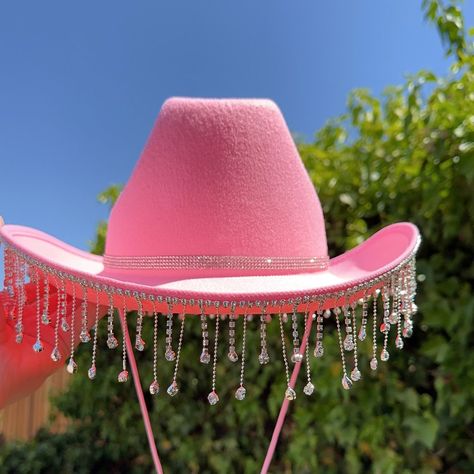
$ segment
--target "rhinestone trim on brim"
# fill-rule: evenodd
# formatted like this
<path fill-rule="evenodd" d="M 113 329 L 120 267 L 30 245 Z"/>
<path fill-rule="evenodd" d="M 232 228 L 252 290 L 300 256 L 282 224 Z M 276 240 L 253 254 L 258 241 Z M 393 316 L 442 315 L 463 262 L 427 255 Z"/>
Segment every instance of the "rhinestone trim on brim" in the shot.
<path fill-rule="evenodd" d="M 365 294 L 371 294 L 389 280 L 392 274 L 397 272 L 416 256 L 422 238 L 418 236 L 416 243 L 408 256 L 395 266 L 375 277 L 358 282 L 346 288 L 332 287 L 302 295 L 298 294 L 289 298 L 274 299 L 270 296 L 267 300 L 258 295 L 253 298 L 243 298 L 237 297 L 233 301 L 224 301 L 228 298 L 214 299 L 208 299 L 204 292 L 203 297 L 210 307 L 217 304 L 239 304 L 242 308 L 246 307 L 249 313 L 258 314 L 260 305 L 266 304 L 268 313 L 277 312 L 279 308 L 292 308 L 297 304 L 297 311 L 303 311 L 308 302 L 317 305 L 324 301 L 324 309 L 333 308 L 358 300 Z M 37 267 L 43 272 L 78 284 L 93 291 L 98 290 L 106 306 L 110 294 L 114 300 L 114 305 L 119 307 L 121 299 L 115 299 L 114 295 L 129 297 L 131 301 L 130 310 L 138 309 L 138 305 L 133 305 L 133 300 L 140 298 L 146 301 L 157 303 L 156 307 L 159 312 L 166 311 L 166 302 L 174 301 L 177 312 L 181 310 L 180 304 L 186 305 L 187 314 L 201 314 L 201 309 L 198 304 L 196 297 L 186 298 L 181 294 L 174 296 L 167 294 L 160 294 L 158 290 L 151 288 L 129 289 L 135 285 L 131 284 L 126 287 L 113 284 L 100 283 L 93 276 L 89 278 L 76 276 L 75 274 L 57 268 L 47 264 L 25 252 L 0 237 L 0 242 L 28 264 Z"/>

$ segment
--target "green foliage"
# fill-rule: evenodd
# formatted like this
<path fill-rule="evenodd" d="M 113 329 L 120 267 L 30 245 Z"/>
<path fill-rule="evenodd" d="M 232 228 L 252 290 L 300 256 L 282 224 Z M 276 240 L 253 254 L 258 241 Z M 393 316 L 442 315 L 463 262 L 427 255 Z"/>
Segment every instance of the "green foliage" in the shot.
<path fill-rule="evenodd" d="M 442 41 L 447 48 L 447 55 L 454 54 L 460 59 L 465 56 L 467 47 L 464 25 L 464 20 L 461 9 L 456 4 L 461 2 L 455 0 L 446 4 L 441 0 L 423 0 L 422 4 L 426 19 L 436 25 Z"/>
<path fill-rule="evenodd" d="M 474 355 L 473 351 L 474 299 L 472 291 L 474 276 L 474 61 L 464 33 L 461 15 L 435 0 L 423 3 L 427 17 L 436 23 L 455 60 L 448 77 L 439 78 L 425 70 L 409 78 L 404 86 L 388 88 L 380 99 L 363 90 L 355 90 L 349 97 L 347 113 L 324 126 L 311 143 L 299 144 L 300 152 L 324 206 L 330 251 L 334 255 L 355 246 L 384 225 L 405 220 L 417 223 L 424 237 L 418 262 L 420 285 L 415 333 L 402 352 L 393 352 L 389 364 L 364 377 L 350 393 L 344 392 L 339 385 L 340 368 L 334 330 L 325 335 L 327 355 L 312 366 L 318 394 L 311 398 L 301 397 L 292 405 L 271 472 L 288 473 L 452 473 L 474 473 Z M 198 324 L 187 323 L 181 369 L 182 394 L 174 399 L 162 395 L 154 399 L 146 395 L 164 464 L 170 473 L 258 472 L 279 407 L 284 385 L 276 324 L 270 325 L 269 341 L 273 362 L 262 370 L 253 356 L 248 363 L 248 399 L 242 403 L 231 402 L 238 377 L 238 368 L 222 362 L 218 368 L 219 394 L 224 402 L 210 408 L 205 399 L 209 389 L 210 369 L 197 363 L 200 344 Z M 92 383 L 84 375 L 90 363 L 90 351 L 79 349 L 80 377 L 75 377 L 69 391 L 56 399 L 56 407 L 75 422 L 64 436 L 41 432 L 31 444 L 6 444 L 0 451 L 0 472 L 150 472 L 151 462 L 133 385 L 115 383 L 121 357 L 115 351 L 98 351 L 98 378 Z M 138 356 L 144 386 L 151 381 L 151 350 Z M 171 364 L 159 365 L 163 392 L 171 378 Z M 106 228 L 103 224 L 93 251 L 102 252 Z M 369 346 L 362 346 L 360 365 L 368 367 Z M 110 204 L 118 195 L 117 188 L 103 195 Z M 249 331 L 249 347 L 256 347 L 256 331 Z M 145 326 L 145 340 L 152 341 L 149 320 Z M 164 322 L 160 322 L 160 334 L 164 333 Z M 223 346 L 218 359 L 224 360 Z M 105 321 L 101 329 L 104 341 Z"/>
<path fill-rule="evenodd" d="M 107 228 L 107 221 L 100 221 L 97 227 L 96 235 L 94 239 L 90 244 L 91 252 L 98 255 L 102 255 L 104 253 Z M 99 202 L 106 205 L 111 209 L 113 205 L 118 198 L 123 187 L 123 185 L 113 184 L 104 191 L 99 194 L 97 198 Z"/>

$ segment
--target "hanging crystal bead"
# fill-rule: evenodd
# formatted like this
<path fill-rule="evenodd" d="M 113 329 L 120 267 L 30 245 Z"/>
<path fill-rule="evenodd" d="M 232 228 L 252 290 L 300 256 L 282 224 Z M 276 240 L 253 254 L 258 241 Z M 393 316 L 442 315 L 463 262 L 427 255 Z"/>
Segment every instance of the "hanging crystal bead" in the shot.
<path fill-rule="evenodd" d="M 208 349 L 203 349 L 200 356 L 200 362 L 205 364 L 209 364 L 210 362 L 210 355 Z"/>
<path fill-rule="evenodd" d="M 398 317 L 397 313 L 393 312 L 392 312 L 389 317 L 388 320 L 389 323 L 392 324 L 396 324 L 398 319 Z"/>
<path fill-rule="evenodd" d="M 51 353 L 50 357 L 54 362 L 58 362 L 61 358 L 61 355 L 59 350 L 56 346 Z"/>
<path fill-rule="evenodd" d="M 268 354 L 266 350 L 262 349 L 258 357 L 259 362 L 261 365 L 265 365 L 269 363 L 270 359 Z"/>
<path fill-rule="evenodd" d="M 354 368 L 351 373 L 351 379 L 354 381 L 359 381 L 361 378 L 361 373 L 359 369 L 358 368 Z"/>
<path fill-rule="evenodd" d="M 165 355 L 165 359 L 170 362 L 175 360 L 176 356 L 175 350 L 174 352 L 171 348 L 172 347 L 168 347 L 166 350 Z"/>
<path fill-rule="evenodd" d="M 77 364 L 73 358 L 70 358 L 67 365 L 66 369 L 69 374 L 73 374 L 77 372 L 78 368 Z"/>
<path fill-rule="evenodd" d="M 140 351 L 140 352 L 144 351 L 145 347 L 145 342 L 140 336 L 136 336 L 135 345 L 136 350 Z M 169 360 L 168 358 L 167 360 Z"/>
<path fill-rule="evenodd" d="M 317 341 L 316 344 L 316 346 L 314 350 L 314 356 L 318 358 L 322 357 L 324 354 L 324 348 L 322 343 L 320 342 L 322 341 Z"/>
<path fill-rule="evenodd" d="M 179 388 L 176 382 L 177 381 L 173 381 L 167 389 L 167 392 L 169 396 L 173 397 L 179 392 Z"/>
<path fill-rule="evenodd" d="M 384 334 L 389 332 L 390 328 L 390 323 L 386 322 L 383 322 L 380 326 L 380 332 L 384 333 Z"/>
<path fill-rule="evenodd" d="M 389 355 L 388 351 L 384 348 L 381 352 L 380 359 L 385 362 L 386 361 L 389 359 Z"/>
<path fill-rule="evenodd" d="M 313 383 L 309 382 L 304 386 L 303 390 L 304 394 L 308 396 L 312 395 L 314 392 L 315 387 L 314 387 Z"/>
<path fill-rule="evenodd" d="M 80 337 L 80 339 L 82 343 L 86 343 L 90 341 L 91 339 L 90 333 L 86 330 L 81 330 Z"/>
<path fill-rule="evenodd" d="M 352 337 L 352 335 L 346 335 L 344 341 L 343 345 L 345 350 L 347 351 L 351 351 L 354 349 L 354 345 Z"/>
<path fill-rule="evenodd" d="M 38 353 L 42 351 L 43 350 L 43 346 L 40 340 L 37 340 L 33 345 L 33 350 Z"/>
<path fill-rule="evenodd" d="M 296 393 L 294 389 L 288 386 L 285 392 L 285 398 L 290 401 L 295 400 L 296 398 Z"/>
<path fill-rule="evenodd" d="M 397 349 L 403 349 L 404 345 L 403 339 L 398 335 L 397 336 L 395 340 L 395 345 Z"/>
<path fill-rule="evenodd" d="M 344 375 L 341 382 L 344 389 L 347 390 L 351 389 L 353 383 L 349 377 L 348 378 L 347 374 L 344 374 Z"/>
<path fill-rule="evenodd" d="M 61 328 L 63 332 L 68 332 L 70 328 L 68 323 L 65 317 L 62 317 L 61 322 Z"/>
<path fill-rule="evenodd" d="M 123 383 L 127 382 L 128 380 L 128 375 L 129 375 L 127 370 L 122 370 L 118 375 L 118 382 Z"/>
<path fill-rule="evenodd" d="M 303 356 L 301 353 L 297 352 L 293 352 L 292 357 L 291 355 L 291 360 L 293 363 L 297 363 L 302 361 L 303 360 Z M 299 348 L 295 348 L 294 350 L 299 351 Z"/>
<path fill-rule="evenodd" d="M 88 376 L 90 380 L 94 380 L 96 377 L 96 369 L 95 364 L 88 369 Z"/>
<path fill-rule="evenodd" d="M 235 398 L 240 401 L 245 399 L 246 395 L 246 390 L 243 386 L 239 386 L 241 387 L 238 387 L 235 393 Z"/>
<path fill-rule="evenodd" d="M 109 335 L 107 339 L 107 345 L 109 349 L 113 349 L 117 348 L 119 343 L 118 342 L 117 338 L 113 335 Z"/>
<path fill-rule="evenodd" d="M 155 379 L 150 385 L 149 390 L 150 394 L 153 395 L 157 395 L 159 392 L 159 388 L 160 388 L 158 383 Z"/>
<path fill-rule="evenodd" d="M 216 392 L 214 391 L 213 391 L 209 393 L 208 397 L 208 401 L 210 405 L 214 405 L 218 403 L 219 402 L 219 398 Z"/>

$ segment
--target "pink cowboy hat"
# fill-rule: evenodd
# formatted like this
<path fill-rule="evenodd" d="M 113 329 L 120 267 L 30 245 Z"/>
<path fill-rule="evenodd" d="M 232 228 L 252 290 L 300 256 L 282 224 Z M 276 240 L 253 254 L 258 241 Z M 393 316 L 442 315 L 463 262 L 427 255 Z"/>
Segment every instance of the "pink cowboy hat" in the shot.
<path fill-rule="evenodd" d="M 122 291 L 130 295 L 129 308 L 136 307 L 136 294 L 185 299 L 223 301 L 286 301 L 330 294 L 336 295 L 365 291 L 406 262 L 415 253 L 419 240 L 419 232 L 413 224 L 404 222 L 387 226 L 355 248 L 334 258 L 328 256 L 324 218 L 318 197 L 302 162 L 279 108 L 270 100 L 171 98 L 165 102 L 142 154 L 128 182 L 111 212 L 104 256 L 97 256 L 77 249 L 41 231 L 24 226 L 6 225 L 0 229 L 1 240 L 30 262 L 70 280 Z"/>
<path fill-rule="evenodd" d="M 262 366 L 270 362 L 266 328 L 273 313 L 278 315 L 286 380 L 284 399 L 261 472 L 267 473 L 290 400 L 296 398 L 295 383 L 302 363 L 306 364 L 306 384 L 302 392 L 309 397 L 316 390 L 311 380 L 308 346 L 312 323 L 316 321 L 315 358 L 324 356 L 323 321 L 334 315 L 342 360 L 342 387 L 347 390 L 361 378 L 357 344 L 367 338 L 369 301 L 372 297 L 372 354 L 369 368 L 378 369 L 378 332 L 383 333 L 379 360 L 387 362 L 390 327 L 396 327 L 395 348 L 403 349 L 403 337 L 409 337 L 413 329 L 414 299 L 416 290 L 415 255 L 420 239 L 417 228 L 408 222 L 389 225 L 352 250 L 332 259 L 328 257 L 325 226 L 320 202 L 278 107 L 270 100 L 229 100 L 174 98 L 165 102 L 136 168 L 111 212 L 104 256 L 96 256 L 74 248 L 36 229 L 8 224 L 0 228 L 0 238 L 5 245 L 5 292 L 2 296 L 5 312 L 15 326 L 17 343 L 23 342 L 24 319 L 27 331 L 32 325 L 30 306 L 34 304 L 36 340 L 32 347 L 37 353 L 44 349 L 41 338 L 43 324 L 51 327 L 50 294 L 56 295 L 57 303 L 54 324 L 55 344 L 50 357 L 57 363 L 61 358 L 59 338 L 69 332 L 71 352 L 67 369 L 72 374 L 78 369 L 75 360 L 77 299 L 81 301 L 80 342 L 90 342 L 88 301 L 95 301 L 95 319 L 89 379 L 97 377 L 95 360 L 100 308 L 107 305 L 107 347 L 114 350 L 119 345 L 114 333 L 114 307 L 119 309 L 122 332 L 122 370 L 117 377 L 120 382 L 127 382 L 126 358 L 130 363 L 156 471 L 162 472 L 127 325 L 127 309 L 137 309 L 135 349 L 142 352 L 146 346 L 141 334 L 145 311 L 154 314 L 153 360 L 154 369 L 149 391 L 153 396 L 159 393 L 157 366 L 158 314 L 166 315 L 165 360 L 175 362 L 174 377 L 166 392 L 173 397 L 179 392 L 178 371 L 186 315 L 201 314 L 202 345 L 200 363 L 212 365 L 212 384 L 207 399 L 212 406 L 219 402 L 216 385 L 219 327 L 227 319 L 227 363 L 241 362 L 240 381 L 234 395 L 238 401 L 247 397 L 244 382 L 247 322 L 251 313 L 259 314 L 260 343 L 258 361 Z M 291 313 L 292 348 L 290 361 L 295 365 L 290 376 L 285 327 Z M 173 323 L 176 313 L 181 313 L 178 344 L 173 351 Z M 210 345 L 207 315 L 215 314 L 213 350 Z M 241 353 L 236 342 L 236 320 L 242 323 Z M 35 303 L 28 302 L 25 294 L 34 286 Z M 381 294 L 382 319 L 377 313 Z M 305 329 L 298 332 L 301 318 Z"/>

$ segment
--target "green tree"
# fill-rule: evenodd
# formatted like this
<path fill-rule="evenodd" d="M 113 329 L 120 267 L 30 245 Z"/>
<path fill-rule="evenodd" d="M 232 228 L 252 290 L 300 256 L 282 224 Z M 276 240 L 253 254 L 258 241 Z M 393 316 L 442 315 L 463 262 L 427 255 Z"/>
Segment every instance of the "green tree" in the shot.
<path fill-rule="evenodd" d="M 447 77 L 438 77 L 426 70 L 409 77 L 403 86 L 389 87 L 380 98 L 363 89 L 350 94 L 346 113 L 323 126 L 312 143 L 299 143 L 299 150 L 324 206 L 330 250 L 333 255 L 355 246 L 385 224 L 405 220 L 414 221 L 422 231 L 423 241 L 419 256 L 419 309 L 415 334 L 402 352 L 392 356 L 390 363 L 358 383 L 357 389 L 344 394 L 335 376 L 340 371 L 334 334 L 326 334 L 328 356 L 313 367 L 318 394 L 309 400 L 301 396 L 293 406 L 271 472 L 328 473 L 474 473 L 474 353 L 470 350 L 473 343 L 474 299 L 472 292 L 474 273 L 474 60 L 469 36 L 465 34 L 462 14 L 457 4 L 435 0 L 422 2 L 426 18 L 435 24 L 453 62 Z M 171 472 L 258 472 L 280 403 L 284 382 L 281 378 L 281 366 L 275 361 L 261 373 L 255 360 L 249 360 L 248 375 L 250 397 L 243 403 L 224 403 L 212 408 L 200 401 L 209 389 L 192 344 L 184 344 L 182 374 L 186 397 L 147 399 L 164 463 Z M 75 377 L 69 390 L 55 399 L 56 408 L 74 421 L 66 434 L 53 435 L 43 430 L 32 443 L 6 443 L 0 450 L 0 472 L 149 472 L 152 465 L 132 384 L 116 384 L 118 355 L 105 350 L 98 353 L 99 376 L 92 384 L 83 377 Z M 218 377 L 228 392 L 221 397 L 231 399 L 237 375 L 221 367 Z M 151 380 L 151 357 L 138 354 L 143 380 Z M 106 225 L 102 223 L 92 249 L 99 254 L 103 249 Z M 120 191 L 115 187 L 102 195 L 102 200 L 112 205 Z M 277 327 L 270 327 L 273 354 L 279 353 Z M 198 325 L 190 325 L 185 337 L 199 343 Z M 79 363 L 83 371 L 88 367 L 90 353 L 80 350 Z M 162 380 L 170 380 L 171 367 L 163 365 Z M 151 341 L 150 325 L 145 326 L 145 337 Z M 363 355 L 360 364 L 368 364 Z"/>

